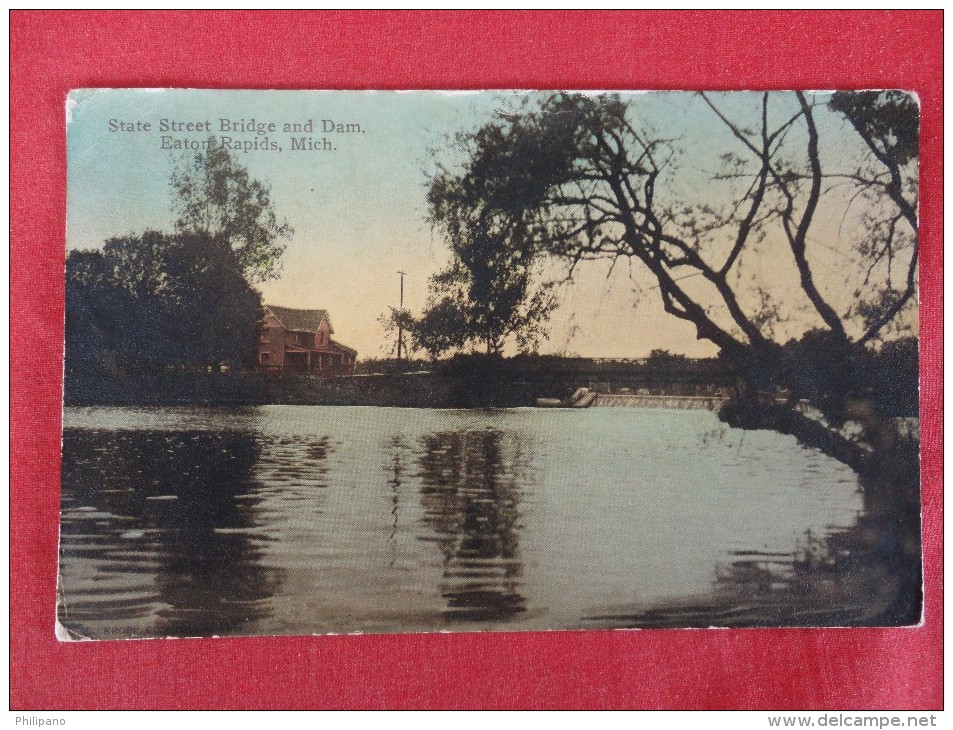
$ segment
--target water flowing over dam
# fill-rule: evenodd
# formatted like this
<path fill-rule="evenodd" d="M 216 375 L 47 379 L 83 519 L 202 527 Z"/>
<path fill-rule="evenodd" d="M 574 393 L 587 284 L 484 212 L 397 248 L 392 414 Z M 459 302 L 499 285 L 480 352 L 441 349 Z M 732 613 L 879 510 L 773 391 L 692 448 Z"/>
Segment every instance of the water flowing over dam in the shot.
<path fill-rule="evenodd" d="M 608 394 L 598 393 L 587 388 L 578 388 L 567 400 L 547 398 L 537 399 L 537 407 L 562 407 L 581 408 L 600 407 L 623 408 L 644 408 L 717 411 L 726 400 L 726 396 L 719 394 L 686 396 L 688 395 L 658 395 L 625 393 L 619 394 Z"/>
<path fill-rule="evenodd" d="M 722 396 L 683 396 L 622 394 L 618 395 L 598 394 L 591 403 L 592 407 L 689 409 L 703 409 L 717 411 L 726 399 Z"/>

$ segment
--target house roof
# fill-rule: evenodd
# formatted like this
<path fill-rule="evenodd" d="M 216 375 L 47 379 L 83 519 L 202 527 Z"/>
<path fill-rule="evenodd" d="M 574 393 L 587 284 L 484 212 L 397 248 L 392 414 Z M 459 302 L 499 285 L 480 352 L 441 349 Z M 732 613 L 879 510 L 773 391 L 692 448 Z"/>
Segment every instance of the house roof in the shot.
<path fill-rule="evenodd" d="M 353 356 L 357 356 L 357 351 L 338 342 L 332 339 L 330 341 L 330 345 L 333 349 L 337 350 L 342 351 Z"/>
<path fill-rule="evenodd" d="M 265 304 L 265 309 L 275 316 L 287 330 L 313 333 L 318 331 L 322 320 L 326 320 L 333 334 L 333 330 L 327 310 L 321 309 L 297 309 Z"/>

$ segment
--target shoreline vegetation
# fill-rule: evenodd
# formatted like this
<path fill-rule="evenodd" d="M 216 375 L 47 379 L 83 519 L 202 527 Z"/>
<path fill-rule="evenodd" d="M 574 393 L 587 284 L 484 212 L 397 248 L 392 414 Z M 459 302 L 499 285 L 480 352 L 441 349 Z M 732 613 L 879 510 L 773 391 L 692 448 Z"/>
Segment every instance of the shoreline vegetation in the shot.
<path fill-rule="evenodd" d="M 101 250 L 71 250 L 66 266 L 66 404 L 281 403 L 476 408 L 561 404 L 578 392 L 717 396 L 727 397 L 718 414 L 729 425 L 784 432 L 863 473 L 895 453 L 891 419 L 917 413 L 916 273 L 919 258 L 916 214 L 920 108 L 911 94 L 889 90 L 818 96 L 801 92 L 751 95 L 692 94 L 670 97 L 699 117 L 696 133 L 713 123 L 729 134 L 701 199 L 680 161 L 709 147 L 707 138 L 663 139 L 644 117 L 658 98 L 554 92 L 530 98 L 513 111 L 493 113 L 479 128 L 459 130 L 454 144 L 463 157 L 436 151 L 426 199 L 426 221 L 451 250 L 451 262 L 428 279 L 428 300 L 419 316 L 401 305 L 380 316 L 386 332 L 395 336 L 398 367 L 364 371 L 364 378 L 319 380 L 285 375 L 274 379 L 251 372 L 260 340 L 261 284 L 281 277 L 281 259 L 295 231 L 272 201 L 270 184 L 257 179 L 226 147 L 216 145 L 172 160 L 170 227 L 108 239 Z M 557 283 L 542 272 L 555 264 L 571 282 L 577 267 L 608 260 L 642 266 L 654 279 L 664 312 L 690 325 L 718 350 L 718 374 L 693 371 L 686 356 L 665 352 L 625 374 L 603 362 L 502 356 L 503 352 L 536 352 L 548 336 L 548 317 L 561 303 Z M 838 269 L 817 248 L 831 248 L 825 224 L 834 208 L 842 214 Z M 837 141 L 849 148 L 852 171 L 839 171 L 827 149 Z M 410 353 L 426 353 L 435 364 L 416 370 L 401 367 Z M 774 277 L 764 277 L 767 251 L 781 263 Z M 843 126 L 844 140 L 833 133 L 832 121 Z M 823 421 L 805 415 L 803 407 L 816 409 Z M 854 435 L 843 431 L 848 423 L 860 424 Z"/>

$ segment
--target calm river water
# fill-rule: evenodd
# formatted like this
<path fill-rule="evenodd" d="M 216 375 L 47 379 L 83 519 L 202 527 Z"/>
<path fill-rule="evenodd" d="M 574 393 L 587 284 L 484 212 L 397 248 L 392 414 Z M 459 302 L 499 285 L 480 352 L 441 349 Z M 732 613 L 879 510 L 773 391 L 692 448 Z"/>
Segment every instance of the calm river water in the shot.
<path fill-rule="evenodd" d="M 879 604 L 866 583 L 837 573 L 865 510 L 856 477 L 848 468 L 777 433 L 730 430 L 710 412 L 630 409 L 464 411 L 342 407 L 267 406 L 242 408 L 68 408 L 65 413 L 59 620 L 75 637 L 109 638 L 458 630 L 506 630 L 617 627 L 861 623 Z"/>

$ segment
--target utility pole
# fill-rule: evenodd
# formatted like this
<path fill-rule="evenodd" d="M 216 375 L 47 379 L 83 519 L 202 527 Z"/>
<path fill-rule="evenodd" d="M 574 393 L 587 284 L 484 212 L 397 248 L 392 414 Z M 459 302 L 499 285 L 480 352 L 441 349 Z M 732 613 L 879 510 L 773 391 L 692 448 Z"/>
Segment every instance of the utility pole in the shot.
<path fill-rule="evenodd" d="M 402 359 L 403 339 L 401 320 L 398 321 L 398 326 L 397 358 L 399 362 Z M 396 272 L 400 275 L 400 311 L 402 314 L 404 303 L 404 280 L 405 272 L 401 271 Z"/>

